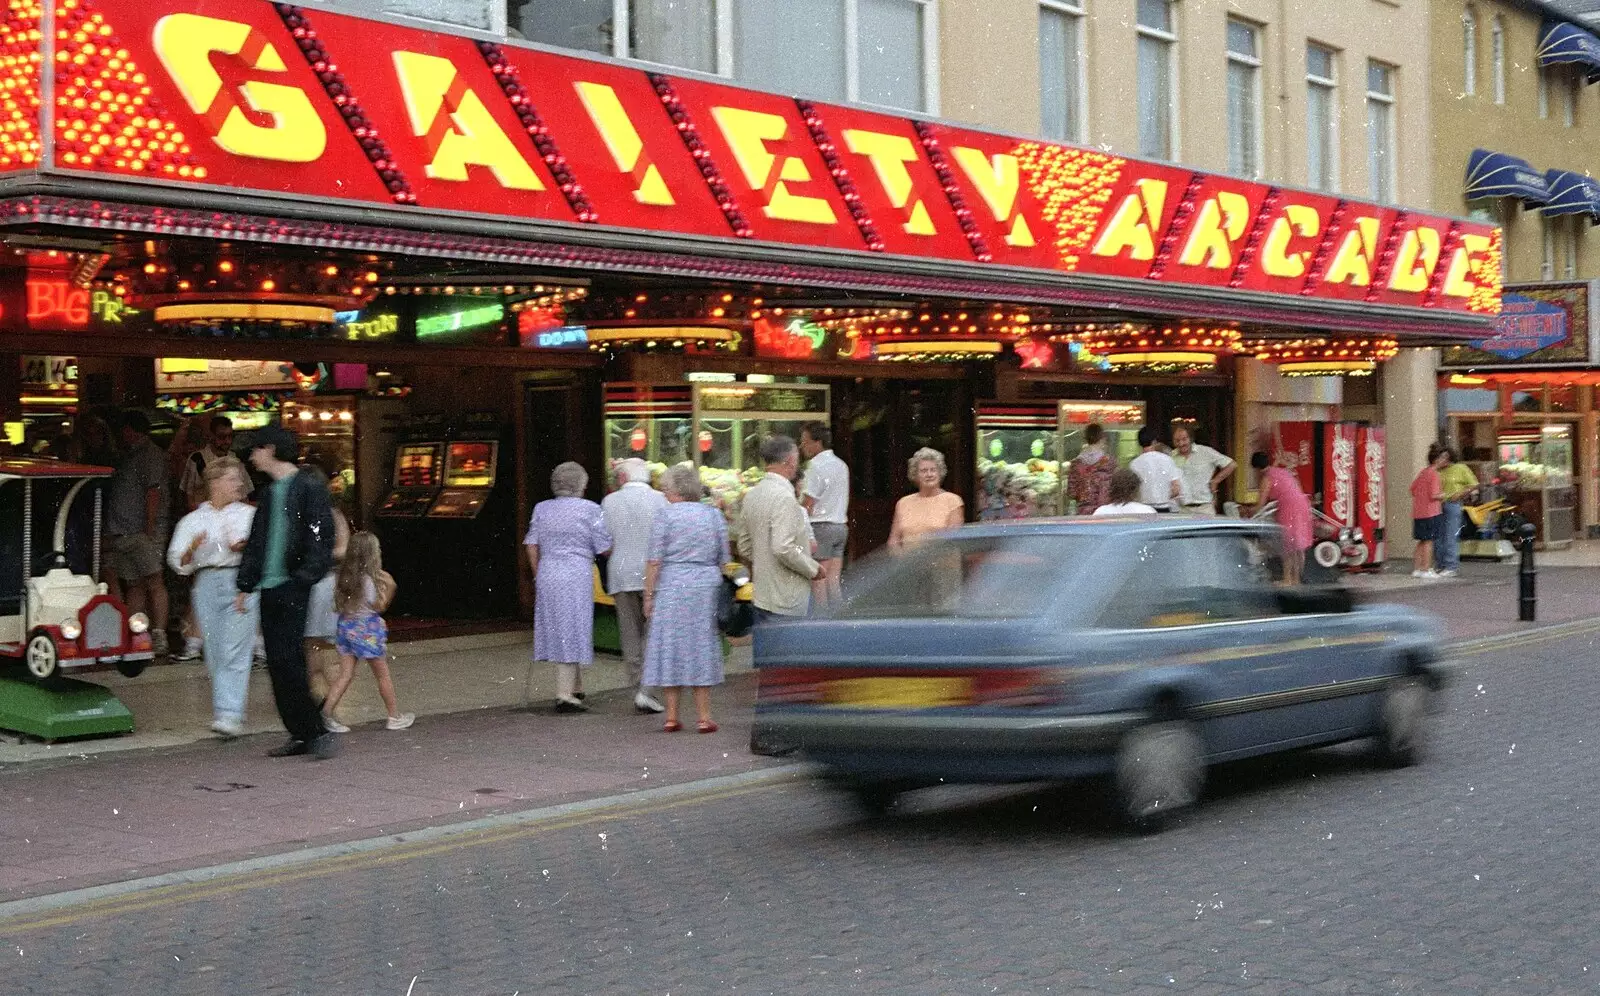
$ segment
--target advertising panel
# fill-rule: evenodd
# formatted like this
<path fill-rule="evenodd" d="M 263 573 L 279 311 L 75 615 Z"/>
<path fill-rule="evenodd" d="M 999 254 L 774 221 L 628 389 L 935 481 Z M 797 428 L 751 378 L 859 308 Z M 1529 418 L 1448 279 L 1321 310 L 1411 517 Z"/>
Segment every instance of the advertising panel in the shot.
<path fill-rule="evenodd" d="M 1590 297 L 1591 289 L 1589 282 L 1565 282 L 1539 285 L 1515 285 L 1505 290 L 1502 312 L 1496 317 L 1491 335 L 1470 344 L 1445 348 L 1441 365 L 1448 368 L 1486 368 L 1551 364 L 1580 364 L 1590 362 L 1592 345 Z"/>

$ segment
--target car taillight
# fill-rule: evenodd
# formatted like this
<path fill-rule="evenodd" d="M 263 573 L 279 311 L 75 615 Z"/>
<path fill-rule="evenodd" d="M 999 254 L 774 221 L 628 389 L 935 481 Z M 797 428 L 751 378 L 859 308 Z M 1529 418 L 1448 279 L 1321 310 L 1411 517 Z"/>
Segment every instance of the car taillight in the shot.
<path fill-rule="evenodd" d="M 1059 670 L 1051 668 L 1025 668 L 1021 669 L 989 670 L 973 673 L 974 704 L 1004 707 L 1030 707 L 1057 704 L 1066 698 L 1066 689 Z"/>
<path fill-rule="evenodd" d="M 822 701 L 822 688 L 825 681 L 839 676 L 840 672 L 832 669 L 816 668 L 778 668 L 760 668 L 758 684 L 758 704 L 813 704 Z"/>

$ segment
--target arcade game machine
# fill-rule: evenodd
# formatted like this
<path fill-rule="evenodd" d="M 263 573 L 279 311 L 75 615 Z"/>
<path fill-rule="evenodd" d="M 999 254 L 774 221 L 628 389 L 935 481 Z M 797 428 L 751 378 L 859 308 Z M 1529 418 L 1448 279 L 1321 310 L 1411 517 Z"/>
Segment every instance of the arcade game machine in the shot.
<path fill-rule="evenodd" d="M 389 613 L 398 616 L 423 616 L 437 614 L 428 603 L 438 551 L 425 518 L 440 494 L 444 479 L 445 441 L 442 419 L 415 420 L 411 428 L 403 431 L 395 448 L 389 489 L 374 512 L 374 529 L 382 543 L 384 566 L 396 580 L 397 590 Z"/>
<path fill-rule="evenodd" d="M 446 444 L 442 488 L 425 519 L 432 546 L 441 553 L 431 565 L 429 614 L 452 619 L 496 619 L 513 617 L 517 609 L 517 557 L 521 555 L 521 532 L 517 527 L 510 447 L 503 445 L 505 430 L 495 412 L 470 413 Z"/>
<path fill-rule="evenodd" d="M 283 402 L 280 414 L 282 425 L 300 437 L 301 463 L 314 463 L 328 474 L 330 494 L 333 502 L 356 528 L 361 519 L 356 505 L 357 441 L 356 399 L 352 396 L 329 395 L 301 397 Z"/>
<path fill-rule="evenodd" d="M 1137 436 L 1146 423 L 1146 410 L 1144 401 L 1079 401 L 1063 400 L 1058 403 L 1063 465 L 1067 464 L 1077 456 L 1084 444 L 1083 431 L 1091 423 L 1100 424 L 1105 434 L 1104 450 L 1114 458 L 1118 467 L 1124 467 L 1140 454 Z"/>
<path fill-rule="evenodd" d="M 978 406 L 976 425 L 977 516 L 981 520 L 1061 515 L 1065 507 L 1062 481 L 1058 413 L 1054 405 L 985 403 Z"/>
<path fill-rule="evenodd" d="M 709 489 L 712 498 L 722 501 L 725 508 L 734 509 L 746 491 L 766 474 L 759 455 L 760 443 L 770 435 L 784 434 L 798 442 L 802 425 L 813 420 L 831 424 L 830 389 L 827 385 L 797 384 L 705 383 L 693 385 L 694 449 L 702 483 Z"/>
<path fill-rule="evenodd" d="M 608 492 L 616 487 L 614 467 L 623 460 L 635 457 L 646 460 L 650 467 L 652 483 L 658 482 L 661 473 L 670 466 L 682 462 L 694 462 L 693 429 L 693 402 L 690 387 L 682 385 L 658 386 L 630 383 L 609 383 L 604 386 L 604 453 L 607 476 L 604 486 Z"/>

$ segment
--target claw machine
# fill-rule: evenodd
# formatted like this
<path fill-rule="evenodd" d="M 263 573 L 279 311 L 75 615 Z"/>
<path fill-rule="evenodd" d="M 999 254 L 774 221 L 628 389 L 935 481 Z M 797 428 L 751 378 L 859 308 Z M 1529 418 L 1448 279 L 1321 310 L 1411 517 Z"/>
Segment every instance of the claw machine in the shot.
<path fill-rule="evenodd" d="M 693 398 L 689 385 L 656 386 L 634 383 L 607 383 L 604 388 L 603 412 L 604 424 L 604 454 L 607 477 L 603 487 L 608 491 L 616 487 L 614 467 L 626 458 L 642 458 L 650 465 L 652 485 L 658 483 L 660 475 L 667 467 L 684 462 L 694 463 L 696 455 L 693 444 Z"/>
<path fill-rule="evenodd" d="M 364 521 L 357 508 L 357 397 L 349 395 L 314 395 L 283 401 L 281 411 L 281 425 L 299 435 L 302 462 L 316 464 L 328 474 L 331 500 L 355 526 Z"/>
<path fill-rule="evenodd" d="M 1573 429 L 1568 423 L 1502 429 L 1497 438 L 1499 471 L 1497 478 L 1507 491 L 1507 499 L 1516 505 L 1518 513 L 1537 527 L 1537 543 L 1544 549 L 1564 548 L 1570 545 L 1576 533 L 1576 491 L 1573 480 Z"/>
<path fill-rule="evenodd" d="M 793 383 L 735 383 L 698 383 L 693 385 L 693 451 L 702 482 L 725 508 L 735 508 L 745 491 L 763 478 L 766 471 L 759 454 L 761 442 L 770 435 L 784 434 L 798 442 L 802 425 L 815 420 L 831 424 L 830 389 L 825 385 Z"/>
<path fill-rule="evenodd" d="M 1059 412 L 1054 404 L 979 404 L 976 422 L 976 513 L 979 520 L 1061 515 L 1064 510 Z"/>

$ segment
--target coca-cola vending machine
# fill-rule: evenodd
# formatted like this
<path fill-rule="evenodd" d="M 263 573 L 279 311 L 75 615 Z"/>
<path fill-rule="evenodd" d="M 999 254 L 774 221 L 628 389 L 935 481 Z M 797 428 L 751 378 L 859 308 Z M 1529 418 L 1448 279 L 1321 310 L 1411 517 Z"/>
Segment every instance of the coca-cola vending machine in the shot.
<path fill-rule="evenodd" d="M 1342 530 L 1352 531 L 1342 553 L 1355 552 L 1355 557 L 1344 556 L 1336 562 L 1348 568 L 1361 569 L 1381 565 L 1385 556 L 1384 524 L 1384 427 L 1355 422 L 1298 421 L 1277 423 L 1273 428 L 1274 460 L 1294 472 L 1321 518 L 1313 531 L 1318 545 L 1330 539 L 1337 543 Z"/>

